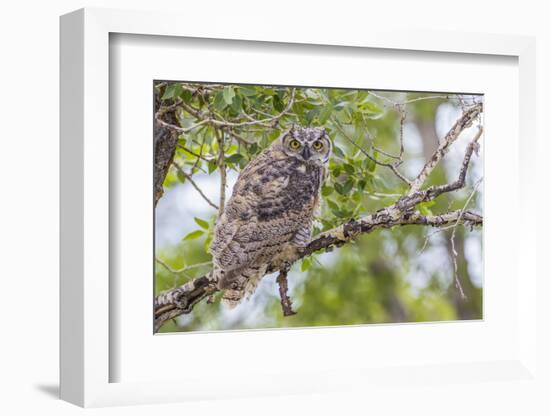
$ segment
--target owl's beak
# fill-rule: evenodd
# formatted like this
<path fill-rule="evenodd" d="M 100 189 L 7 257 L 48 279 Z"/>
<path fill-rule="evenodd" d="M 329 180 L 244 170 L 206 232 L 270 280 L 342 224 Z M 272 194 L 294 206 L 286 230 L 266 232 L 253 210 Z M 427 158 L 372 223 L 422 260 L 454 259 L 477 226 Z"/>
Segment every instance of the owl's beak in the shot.
<path fill-rule="evenodd" d="M 301 154 L 304 160 L 308 160 L 310 158 L 311 154 L 310 148 L 306 145 L 305 147 L 304 145 L 303 152 L 302 150 Z"/>

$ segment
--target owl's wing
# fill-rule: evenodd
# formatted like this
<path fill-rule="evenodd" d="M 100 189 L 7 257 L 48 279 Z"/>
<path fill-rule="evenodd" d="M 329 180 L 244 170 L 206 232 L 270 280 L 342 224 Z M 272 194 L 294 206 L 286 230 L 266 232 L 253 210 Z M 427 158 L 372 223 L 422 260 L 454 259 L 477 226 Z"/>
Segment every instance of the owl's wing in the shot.
<path fill-rule="evenodd" d="M 249 266 L 261 258 L 269 257 L 270 253 L 275 252 L 284 244 L 292 240 L 297 231 L 310 219 L 314 198 L 304 199 L 304 195 L 296 195 L 288 190 L 289 178 L 286 168 L 286 161 L 282 159 L 264 158 L 260 156 L 245 168 L 239 177 L 223 214 L 216 225 L 214 240 L 210 248 L 217 266 L 227 271 Z M 301 197 L 304 202 L 303 207 L 296 203 Z"/>

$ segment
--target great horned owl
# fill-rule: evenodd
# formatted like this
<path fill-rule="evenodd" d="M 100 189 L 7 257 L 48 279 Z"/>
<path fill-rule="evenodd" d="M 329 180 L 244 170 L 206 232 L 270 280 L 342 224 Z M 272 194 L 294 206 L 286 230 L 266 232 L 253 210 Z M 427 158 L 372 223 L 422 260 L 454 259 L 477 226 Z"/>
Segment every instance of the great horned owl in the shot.
<path fill-rule="evenodd" d="M 316 128 L 306 128 L 295 126 L 283 134 L 244 168 L 239 176 L 225 210 L 216 223 L 214 239 L 209 251 L 213 254 L 214 271 L 218 278 L 218 287 L 224 291 L 222 300 L 230 306 L 236 306 L 243 298 L 252 294 L 270 264 L 278 268 L 283 262 L 296 256 L 310 241 L 313 217 L 319 206 L 321 185 L 325 178 L 332 145 L 324 129 Z"/>

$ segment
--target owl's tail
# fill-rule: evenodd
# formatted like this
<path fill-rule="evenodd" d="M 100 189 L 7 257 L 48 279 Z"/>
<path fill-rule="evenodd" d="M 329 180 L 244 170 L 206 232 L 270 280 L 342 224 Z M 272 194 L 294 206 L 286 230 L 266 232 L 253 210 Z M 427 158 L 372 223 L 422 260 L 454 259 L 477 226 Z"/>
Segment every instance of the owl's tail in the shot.
<path fill-rule="evenodd" d="M 242 300 L 250 297 L 254 292 L 265 272 L 265 267 L 256 268 L 251 267 L 228 273 L 225 273 L 219 282 L 219 287 L 224 290 L 221 302 L 230 308 L 233 308 L 240 304 Z"/>

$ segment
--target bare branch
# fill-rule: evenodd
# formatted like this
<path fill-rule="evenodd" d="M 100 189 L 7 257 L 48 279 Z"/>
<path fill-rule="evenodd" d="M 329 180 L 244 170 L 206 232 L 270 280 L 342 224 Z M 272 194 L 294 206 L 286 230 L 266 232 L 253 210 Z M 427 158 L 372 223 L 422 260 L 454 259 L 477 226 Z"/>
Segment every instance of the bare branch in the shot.
<path fill-rule="evenodd" d="M 175 269 L 171 268 L 168 264 L 159 258 L 155 258 L 155 261 L 162 265 L 165 269 L 171 273 L 176 274 L 184 273 L 187 271 L 198 268 L 202 267 L 211 266 L 212 262 L 211 261 L 199 263 L 191 264 L 193 265 L 188 265 L 179 269 Z"/>
<path fill-rule="evenodd" d="M 287 278 L 288 272 L 287 268 L 280 271 L 278 276 L 276 280 L 278 284 L 279 288 L 279 292 L 281 304 L 284 316 L 290 316 L 296 314 L 292 307 L 292 302 L 288 295 L 288 280 Z"/>
<path fill-rule="evenodd" d="M 224 137 L 224 133 L 219 131 L 219 129 L 215 129 L 215 133 L 217 138 L 219 149 L 218 161 L 217 161 L 220 174 L 220 198 L 219 205 L 218 218 L 222 218 L 221 217 L 224 211 L 226 194 L 226 168 L 225 161 L 224 144 L 225 146 Z"/>
<path fill-rule="evenodd" d="M 480 126 L 478 131 L 468 146 L 465 153 L 460 171 L 459 176 L 455 182 L 448 184 L 437 186 L 433 186 L 428 189 L 428 193 L 432 199 L 438 196 L 443 193 L 451 192 L 462 188 L 465 184 L 466 175 L 472 155 L 475 150 L 478 146 L 478 142 L 483 132 L 483 128 Z"/>
<path fill-rule="evenodd" d="M 177 147 L 181 149 L 185 152 L 188 153 L 198 159 L 208 162 L 215 159 L 209 159 L 203 156 L 202 153 L 202 147 L 204 146 L 201 146 L 201 154 L 198 154 L 195 152 L 180 144 L 178 144 Z"/>
<path fill-rule="evenodd" d="M 431 157 L 429 161 L 425 165 L 415 180 L 411 184 L 409 194 L 412 194 L 418 191 L 422 187 L 429 175 L 447 153 L 450 147 L 465 129 L 471 126 L 474 120 L 479 116 L 483 109 L 482 103 L 478 103 L 465 111 L 456 122 L 441 142 L 438 148 Z"/>
<path fill-rule="evenodd" d="M 234 138 L 241 144 L 248 145 L 252 145 L 253 143 L 247 140 L 240 135 L 234 132 L 232 128 L 228 128 L 230 129 L 227 129 L 228 134 Z"/>
<path fill-rule="evenodd" d="M 186 173 L 180 165 L 174 161 L 173 161 L 172 165 L 173 164 L 181 175 L 185 177 L 197 191 L 206 202 L 211 206 L 217 210 L 220 208 L 215 204 L 207 197 L 196 183 L 192 178 L 192 175 Z"/>
<path fill-rule="evenodd" d="M 455 247 L 455 239 L 457 227 L 457 223 L 453 227 L 450 240 L 451 240 L 451 246 L 453 255 L 454 277 L 456 286 L 459 291 L 461 298 L 464 299 L 466 298 L 458 273 L 458 269 L 457 258 L 458 254 Z M 467 208 L 476 192 L 482 180 L 479 180 L 475 185 L 473 190 L 467 199 L 463 207 L 460 211 L 460 214 L 457 221 L 460 221 Z M 471 142 L 474 143 L 475 141 Z"/>

